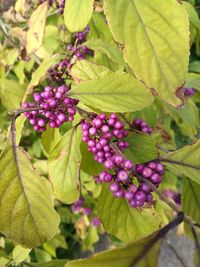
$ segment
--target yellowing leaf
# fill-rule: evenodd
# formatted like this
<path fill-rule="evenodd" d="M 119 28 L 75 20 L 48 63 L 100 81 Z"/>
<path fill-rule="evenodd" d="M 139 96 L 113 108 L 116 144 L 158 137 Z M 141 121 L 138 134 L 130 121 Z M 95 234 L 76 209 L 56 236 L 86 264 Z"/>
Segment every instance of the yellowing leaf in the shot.
<path fill-rule="evenodd" d="M 92 80 L 83 82 L 77 86 L 70 90 L 69 95 L 80 100 L 85 104 L 94 108 L 107 112 L 120 112 L 122 113 L 140 110 L 148 106 L 153 102 L 154 98 L 149 90 L 140 82 L 132 76 L 128 74 L 121 72 L 114 72 L 116 73 L 111 72 L 104 72 Z"/>
<path fill-rule="evenodd" d="M 92 15 L 93 8 L 93 4 L 94 0 L 71 0 L 67 0 L 65 5 L 64 16 L 65 24 L 69 31 L 72 32 L 78 32 L 83 30 L 87 25 Z"/>
<path fill-rule="evenodd" d="M 8 109 L 14 109 L 19 108 L 25 92 L 25 90 L 24 86 L 20 86 L 18 82 L 16 80 L 0 79 L 0 96 L 2 103 L 2 105 Z"/>
<path fill-rule="evenodd" d="M 13 258 L 13 262 L 17 264 L 18 264 L 25 260 L 28 256 L 31 251 L 31 249 L 24 248 L 19 245 L 17 245 L 12 252 Z"/>
<path fill-rule="evenodd" d="M 6 147 L 0 157 L 0 212 L 1 216 L 0 225 L 0 231 L 5 234 L 6 237 L 23 246 L 23 247 L 30 248 L 36 247 L 54 237 L 58 229 L 59 217 L 53 207 L 53 204 L 45 180 L 39 176 L 28 159 L 27 156 L 23 150 L 17 147 L 14 150 L 9 139 Z"/>
<path fill-rule="evenodd" d="M 38 50 L 42 44 L 43 40 L 44 33 L 45 27 L 46 18 L 48 7 L 48 1 L 47 1 L 42 4 L 38 6 L 38 7 L 32 14 L 29 21 L 28 26 L 29 24 L 29 29 L 27 33 L 26 45 L 27 53 L 30 54 Z"/>
<path fill-rule="evenodd" d="M 85 60 L 80 60 L 82 61 L 77 61 L 73 66 L 71 70 L 71 74 L 74 79 L 74 80 L 83 81 L 91 80 L 97 77 L 102 73 L 104 72 L 108 72 L 110 70 L 105 67 Z"/>
<path fill-rule="evenodd" d="M 167 102 L 174 106 L 180 105 L 181 101 L 176 96 L 176 91 L 183 85 L 185 78 L 189 61 L 189 24 L 187 15 L 184 6 L 180 4 L 177 0 L 128 0 L 105 0 L 105 12 L 110 26 L 114 36 L 117 41 L 125 45 L 124 53 L 126 61 L 128 62 L 137 78 L 141 80 L 150 88 L 154 88 L 160 97 Z"/>

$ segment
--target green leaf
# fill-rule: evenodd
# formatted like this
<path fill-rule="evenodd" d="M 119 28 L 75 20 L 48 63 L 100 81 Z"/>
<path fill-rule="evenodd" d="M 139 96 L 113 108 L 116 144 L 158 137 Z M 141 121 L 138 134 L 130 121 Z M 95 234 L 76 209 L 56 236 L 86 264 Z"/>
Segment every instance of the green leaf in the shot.
<path fill-rule="evenodd" d="M 0 97 L 2 105 L 8 110 L 15 109 L 19 108 L 25 92 L 25 87 L 20 85 L 19 84 L 16 80 L 2 79 L 0 79 Z"/>
<path fill-rule="evenodd" d="M 68 0 L 65 5 L 64 16 L 65 24 L 67 28 L 70 32 L 78 32 L 83 30 L 88 24 L 92 15 L 93 9 L 93 4 L 94 0 L 83 0 L 85 1 L 79 0 L 75 0 L 77 1 L 72 0 Z"/>
<path fill-rule="evenodd" d="M 84 241 L 83 248 L 84 250 L 93 251 L 94 249 L 93 245 L 94 247 L 94 245 L 99 239 L 98 231 L 96 227 L 92 226 L 90 226 L 86 237 Z"/>
<path fill-rule="evenodd" d="M 157 158 L 158 154 L 158 150 L 156 146 L 157 143 L 156 140 L 155 136 L 142 134 L 138 134 L 134 133 L 135 134 L 131 134 L 127 139 L 128 143 L 129 141 L 129 146 L 127 150 L 126 149 L 125 154 L 131 161 L 132 159 L 134 163 L 142 163 L 147 162 L 153 159 Z"/>
<path fill-rule="evenodd" d="M 200 21 L 197 13 L 195 9 L 190 3 L 183 1 L 183 4 L 188 14 L 189 20 L 191 24 L 200 30 Z"/>
<path fill-rule="evenodd" d="M 32 14 L 29 21 L 28 26 L 29 24 L 29 29 L 26 36 L 26 49 L 28 54 L 30 54 L 38 50 L 42 44 L 43 43 L 43 39 L 45 27 L 46 17 L 48 9 L 48 3 L 47 1 L 45 2 L 37 7 L 37 8 Z"/>
<path fill-rule="evenodd" d="M 197 141 L 197 142 L 191 145 L 188 145 L 174 152 L 168 154 L 162 158 L 161 157 L 161 162 L 166 165 L 168 166 L 174 171 L 181 175 L 185 175 L 187 177 L 200 184 L 200 160 L 199 162 L 200 156 L 200 140 Z"/>
<path fill-rule="evenodd" d="M 143 109 L 144 107 L 148 106 L 153 102 L 154 98 L 144 85 L 132 76 L 128 74 L 121 72 L 109 72 L 107 73 L 103 73 L 93 80 L 84 82 L 77 86 L 73 88 L 67 95 L 77 98 L 85 104 L 103 111 L 108 112 L 119 112 L 124 113 Z"/>
<path fill-rule="evenodd" d="M 40 177 L 34 169 L 23 150 L 17 147 L 15 151 L 9 139 L 7 145 L 0 158 L 0 211 L 1 215 L 0 226 L 0 231 L 5 234 L 6 237 L 23 246 L 23 247 L 30 248 L 36 247 L 53 237 L 57 232 L 59 221 L 59 217 L 53 207 L 51 197 L 48 190 L 45 179 Z"/>
<path fill-rule="evenodd" d="M 176 96 L 176 91 L 183 85 L 189 61 L 189 27 L 188 18 L 184 6 L 179 3 L 175 0 L 142 0 L 105 0 L 104 5 L 105 13 L 107 17 L 109 25 L 114 36 L 117 41 L 125 45 L 124 54 L 126 61 L 128 62 L 137 78 L 141 80 L 150 88 L 154 88 L 160 97 L 167 102 L 174 106 L 180 105 L 181 101 Z"/>
<path fill-rule="evenodd" d="M 119 49 L 116 45 L 116 44 L 109 43 L 104 41 L 100 39 L 94 39 L 96 40 L 92 40 L 85 43 L 85 45 L 89 47 L 89 48 L 95 50 L 93 51 L 98 51 L 102 53 L 107 55 L 109 59 L 110 59 L 116 63 L 122 65 L 123 67 L 125 66 L 125 62 L 121 53 Z"/>
<path fill-rule="evenodd" d="M 26 94 L 27 94 L 31 93 L 32 89 L 40 83 L 42 78 L 46 75 L 46 71 L 53 65 L 59 61 L 60 55 L 56 54 L 50 58 L 46 59 L 43 61 L 35 72 L 34 74 L 33 72 L 32 78 L 29 85 L 28 86 Z"/>
<path fill-rule="evenodd" d="M 59 129 L 55 129 L 48 127 L 46 131 L 43 133 L 42 134 L 41 143 L 44 149 L 47 154 L 48 155 L 49 155 L 53 148 L 57 145 L 61 138 L 60 134 Z"/>
<path fill-rule="evenodd" d="M 200 61 L 196 60 L 195 60 L 191 62 L 190 61 L 189 70 L 191 72 L 200 73 Z"/>
<path fill-rule="evenodd" d="M 13 260 L 14 263 L 18 264 L 24 261 L 28 256 L 31 251 L 31 249 L 24 248 L 19 245 L 17 245 L 12 252 Z"/>
<path fill-rule="evenodd" d="M 81 156 L 80 147 L 81 137 L 81 133 L 80 128 L 74 127 L 65 134 L 57 145 L 53 150 L 50 155 L 48 163 L 49 173 L 52 184 L 56 195 L 59 200 L 65 203 L 70 204 L 74 202 L 78 199 L 80 194 L 79 189 L 79 175 Z"/>
<path fill-rule="evenodd" d="M 77 61 L 73 66 L 71 70 L 71 74 L 74 79 L 80 81 L 85 81 L 94 79 L 104 72 L 108 72 L 110 70 L 105 67 L 85 60 L 80 60 L 82 61 Z"/>
<path fill-rule="evenodd" d="M 186 82 L 185 87 L 190 87 L 194 88 L 198 90 L 200 90 L 200 74 L 194 73 L 188 73 L 186 78 Z"/>
<path fill-rule="evenodd" d="M 19 144 L 21 139 L 23 127 L 24 127 L 24 124 L 26 120 L 26 118 L 24 114 L 21 114 L 20 117 L 19 116 L 16 120 L 15 126 L 16 124 L 16 144 Z"/>
<path fill-rule="evenodd" d="M 92 176 L 98 175 L 102 170 L 103 172 L 104 167 L 99 163 L 94 160 L 94 155 L 88 151 L 88 147 L 87 144 L 82 142 L 81 145 L 81 152 L 82 156 L 81 163 L 81 170 L 82 170 L 88 174 Z"/>
<path fill-rule="evenodd" d="M 107 266 L 114 267 L 130 267 L 134 259 L 142 252 L 144 248 L 150 240 L 149 237 L 148 239 L 144 239 L 136 243 L 133 243 L 121 248 L 114 249 L 96 254 L 90 258 L 77 260 L 69 262 L 64 266 L 66 267 L 109 267 Z M 149 252 L 146 256 L 141 259 L 140 263 L 137 264 L 138 267 L 153 267 L 157 266 L 159 252 L 160 242 L 158 242 Z M 124 227 L 126 227 L 125 224 Z"/>
<path fill-rule="evenodd" d="M 196 223 L 200 223 L 200 212 L 199 214 L 200 206 L 200 185 L 193 181 L 187 178 L 184 179 L 182 194 L 182 208 L 185 213 L 193 219 Z"/>
<path fill-rule="evenodd" d="M 186 135 L 190 137 L 191 138 L 195 138 L 195 136 L 198 132 L 199 124 L 199 112 L 198 108 L 194 103 L 193 101 L 189 101 L 185 104 L 184 108 L 180 109 L 179 110 L 175 109 L 169 105 L 165 105 L 164 107 L 166 111 L 166 113 L 169 113 L 170 117 L 172 117 L 175 121 L 178 126 L 179 126 L 181 131 L 183 135 Z"/>
<path fill-rule="evenodd" d="M 151 234 L 156 231 L 162 226 L 162 222 L 160 216 L 158 215 L 153 207 L 144 208 L 140 210 L 138 209 L 131 208 L 124 198 L 122 199 L 118 199 L 114 198 L 107 185 L 102 186 L 102 191 L 98 201 L 97 208 L 98 215 L 102 222 L 106 231 L 111 234 L 115 236 L 121 240 L 125 242 L 134 242 L 143 238 Z"/>
<path fill-rule="evenodd" d="M 104 15 L 102 13 L 94 12 L 93 11 L 93 15 L 90 21 L 90 30 L 88 38 L 89 40 L 92 39 L 98 39 L 100 38 L 102 40 L 107 41 L 109 42 L 113 40 L 112 35 L 109 28 L 106 23 Z"/>
<path fill-rule="evenodd" d="M 35 255 L 38 262 L 47 262 L 51 260 L 52 259 L 50 255 L 45 251 L 41 249 L 36 248 L 35 250 L 34 248 Z"/>

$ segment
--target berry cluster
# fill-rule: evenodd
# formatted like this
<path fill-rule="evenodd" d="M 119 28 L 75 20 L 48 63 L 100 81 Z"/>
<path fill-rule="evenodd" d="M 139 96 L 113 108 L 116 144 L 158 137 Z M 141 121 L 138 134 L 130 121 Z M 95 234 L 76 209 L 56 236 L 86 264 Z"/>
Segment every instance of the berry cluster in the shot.
<path fill-rule="evenodd" d="M 81 32 L 75 33 L 74 38 L 75 36 L 75 45 L 69 44 L 67 45 L 66 49 L 68 52 L 68 54 L 65 59 L 62 60 L 53 67 L 48 70 L 49 78 L 50 78 L 52 82 L 57 82 L 62 84 L 67 78 L 71 78 L 70 71 L 70 69 L 76 60 L 80 60 L 84 59 L 87 55 L 89 56 L 93 56 L 93 51 L 86 46 L 82 45 L 81 47 L 80 44 L 84 41 L 85 41 L 87 35 L 90 29 L 87 25 L 86 29 Z"/>
<path fill-rule="evenodd" d="M 70 60 L 66 59 L 62 60 L 59 63 L 55 64 L 53 68 L 49 68 L 48 73 L 50 78 L 52 82 L 56 82 L 63 83 L 69 76 L 70 78 L 69 70 L 71 66 Z"/>
<path fill-rule="evenodd" d="M 124 125 L 119 119 L 116 114 L 112 113 L 107 120 L 105 113 L 95 116 L 91 122 L 84 121 L 82 124 L 82 131 L 83 135 L 82 140 L 88 144 L 88 150 L 94 154 L 94 159 L 98 162 L 104 164 L 105 170 L 98 177 L 94 177 L 97 183 L 103 183 L 101 182 L 110 183 L 110 190 L 116 198 L 124 197 L 129 202 L 130 206 L 135 208 L 140 207 L 147 203 L 151 202 L 153 199 L 150 187 L 141 181 L 140 176 L 149 179 L 153 184 L 157 186 L 161 183 L 164 170 L 163 164 L 151 162 L 146 165 L 140 164 L 136 166 L 136 173 L 133 172 L 133 162 L 124 158 L 123 153 L 129 145 L 128 142 L 122 141 L 121 139 L 127 136 L 128 132 L 125 130 Z M 136 177 L 138 186 L 134 183 L 134 177 Z"/>
<path fill-rule="evenodd" d="M 192 88 L 185 88 L 187 87 L 183 88 L 183 92 L 185 96 L 190 97 L 194 95 L 197 91 L 196 89 Z"/>
<path fill-rule="evenodd" d="M 97 162 L 104 163 L 106 168 L 112 168 L 113 166 L 109 159 L 115 154 L 114 149 L 109 145 L 110 141 L 114 139 L 118 148 L 122 151 L 128 147 L 128 143 L 120 140 L 128 135 L 128 131 L 124 129 L 124 125 L 117 117 L 114 113 L 110 115 L 109 119 L 107 119 L 105 114 L 101 114 L 94 117 L 91 123 L 86 121 L 82 123 L 82 131 L 83 135 L 82 140 L 83 142 L 87 142 L 88 146 L 88 150 L 94 154 L 94 158 Z"/>
<path fill-rule="evenodd" d="M 86 36 L 87 36 L 90 30 L 89 24 L 84 30 L 80 32 L 76 32 L 74 35 L 74 36 L 79 43 L 81 43 L 85 41 L 86 40 Z"/>
<path fill-rule="evenodd" d="M 30 124 L 34 126 L 35 131 L 39 131 L 42 132 L 46 130 L 46 126 L 48 123 L 51 128 L 57 128 L 61 126 L 65 122 L 73 120 L 76 113 L 76 105 L 78 104 L 78 100 L 73 99 L 65 96 L 68 91 L 69 91 L 69 87 L 67 85 L 63 85 L 58 87 L 54 87 L 46 86 L 42 92 L 40 93 L 37 92 L 33 94 L 34 99 L 35 103 L 24 103 L 23 108 L 33 108 L 38 107 L 42 110 L 37 110 L 24 113 L 28 120 L 29 120 Z"/>
<path fill-rule="evenodd" d="M 151 127 L 149 127 L 147 123 L 141 119 L 138 118 L 134 120 L 132 124 L 132 127 L 137 130 L 144 133 L 149 134 L 151 134 L 153 130 Z"/>
<path fill-rule="evenodd" d="M 58 8 L 58 13 L 62 15 L 64 11 L 65 4 L 65 0 L 48 0 L 48 4 L 49 8 L 52 7 L 56 8 L 57 10 Z M 45 2 L 47 0 L 39 0 L 39 4 L 41 4 Z"/>
<path fill-rule="evenodd" d="M 53 83 L 54 82 L 63 83 L 67 78 L 71 78 L 70 71 L 70 69 L 72 65 L 74 60 L 72 59 L 75 57 L 79 60 L 83 59 L 88 55 L 92 56 L 93 55 L 93 51 L 86 46 L 74 47 L 72 46 L 74 45 L 69 44 L 68 46 L 67 44 L 67 49 L 70 53 L 71 51 L 71 55 L 66 58 L 63 60 L 62 60 L 53 67 L 48 70 L 49 77 Z"/>
<path fill-rule="evenodd" d="M 164 171 L 164 168 L 162 164 L 154 162 L 150 162 L 146 165 L 141 165 L 143 164 L 136 165 L 136 173 L 132 173 L 133 163 L 129 160 L 125 160 L 121 155 L 116 155 L 110 160 L 113 162 L 115 174 L 111 174 L 107 171 L 102 172 L 98 177 L 98 181 L 101 182 L 111 183 L 110 185 L 110 189 L 114 196 L 118 198 L 124 197 L 129 203 L 131 207 L 135 208 L 143 206 L 145 203 L 149 203 L 153 201 L 152 191 L 148 185 L 141 181 L 141 177 L 147 179 L 157 187 L 158 187 L 162 180 L 162 176 Z M 134 182 L 134 178 L 136 178 L 138 182 Z M 136 183 L 139 185 L 137 187 Z"/>

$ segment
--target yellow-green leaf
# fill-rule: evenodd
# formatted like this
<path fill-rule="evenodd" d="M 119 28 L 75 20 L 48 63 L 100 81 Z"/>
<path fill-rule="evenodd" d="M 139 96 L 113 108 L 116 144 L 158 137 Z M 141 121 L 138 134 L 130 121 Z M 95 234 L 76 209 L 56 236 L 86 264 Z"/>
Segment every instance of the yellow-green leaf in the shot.
<path fill-rule="evenodd" d="M 127 0 L 105 0 L 105 11 L 109 25 L 114 36 L 117 41 L 125 45 L 124 53 L 126 61 L 128 62 L 137 78 L 141 80 L 150 88 L 154 88 L 160 97 L 167 102 L 174 106 L 180 105 L 181 101 L 176 96 L 176 91 L 183 85 L 185 78 L 189 61 L 189 24 L 187 14 L 184 7 L 176 0 Z"/>
<path fill-rule="evenodd" d="M 86 27 L 89 22 L 92 15 L 93 8 L 93 4 L 94 0 L 71 0 L 67 0 L 65 5 L 64 16 L 65 24 L 69 31 L 72 32 L 77 32 L 81 31 Z"/>
<path fill-rule="evenodd" d="M 125 199 L 118 199 L 114 198 L 107 185 L 104 185 L 97 205 L 98 216 L 99 216 L 103 224 L 106 231 L 120 239 L 125 242 L 134 242 L 143 238 L 151 234 L 159 229 L 162 225 L 162 220 L 160 216 L 156 212 L 155 208 L 144 208 L 141 210 L 131 208 Z"/>
<path fill-rule="evenodd" d="M 56 195 L 58 199 L 65 203 L 70 204 L 74 202 L 78 199 L 80 194 L 79 189 L 79 176 L 81 156 L 80 148 L 81 136 L 80 128 L 74 127 L 65 134 L 57 145 L 52 151 L 49 158 L 48 166 L 50 178 Z"/>
<path fill-rule="evenodd" d="M 29 21 L 28 26 L 29 24 L 29 29 L 27 33 L 26 42 L 26 49 L 28 54 L 30 54 L 36 51 L 39 49 L 43 42 L 43 39 L 45 27 L 46 18 L 48 7 L 48 1 L 45 1 L 45 2 L 37 7 L 37 8 L 32 14 Z"/>
<path fill-rule="evenodd" d="M 13 260 L 14 263 L 18 264 L 25 260 L 28 256 L 31 251 L 31 249 L 23 248 L 22 246 L 18 245 L 17 245 L 12 252 Z"/>
<path fill-rule="evenodd" d="M 177 173 L 185 176 L 200 184 L 200 140 L 197 141 L 197 142 L 191 145 L 188 145 L 176 151 L 172 152 L 160 159 L 164 162 L 162 163 L 168 166 Z"/>
<path fill-rule="evenodd" d="M 134 111 L 143 109 L 148 106 L 153 102 L 154 98 L 148 89 L 139 81 L 132 76 L 128 74 L 121 72 L 104 72 L 94 79 L 90 81 L 83 82 L 79 85 L 75 87 L 70 90 L 69 95 L 80 100 L 85 104 L 94 108 L 107 112 L 121 112 L 121 113 Z"/>
<path fill-rule="evenodd" d="M 74 80 L 83 81 L 91 80 L 99 76 L 101 73 L 109 71 L 110 70 L 105 67 L 97 64 L 84 60 L 80 60 L 82 61 L 77 61 L 73 66 L 71 70 L 71 75 L 73 76 Z"/>
<path fill-rule="evenodd" d="M 200 185 L 191 180 L 185 177 L 183 185 L 182 198 L 182 207 L 184 212 L 193 219 L 196 223 L 200 223 Z"/>
<path fill-rule="evenodd" d="M 18 82 L 15 80 L 4 79 L 0 79 L 0 97 L 2 104 L 7 110 L 16 109 L 20 107 L 20 103 L 22 100 L 25 92 L 25 88 L 24 86 L 20 86 Z"/>
<path fill-rule="evenodd" d="M 23 246 L 23 247 L 30 248 L 36 247 L 48 240 L 54 237 L 58 229 L 59 217 L 53 207 L 53 203 L 44 179 L 39 176 L 28 159 L 24 151 L 18 147 L 14 150 L 9 139 L 7 145 L 0 157 L 0 212 L 1 216 L 0 225 L 0 231 L 5 234 L 6 237 Z"/>

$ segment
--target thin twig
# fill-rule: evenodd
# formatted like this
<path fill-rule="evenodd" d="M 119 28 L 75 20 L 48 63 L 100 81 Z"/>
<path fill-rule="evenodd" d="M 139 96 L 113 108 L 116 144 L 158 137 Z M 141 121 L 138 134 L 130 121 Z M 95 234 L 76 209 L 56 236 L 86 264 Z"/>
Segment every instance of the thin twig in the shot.
<path fill-rule="evenodd" d="M 23 108 L 25 109 L 21 108 L 23 109 L 18 109 L 13 111 L 9 111 L 8 114 L 11 116 L 17 117 L 26 112 L 36 111 L 43 110 L 43 108 L 39 107 L 35 107 L 31 108 Z"/>
<path fill-rule="evenodd" d="M 172 245 L 170 241 L 166 238 L 166 242 L 169 247 L 180 262 L 184 267 L 187 267 L 187 265 L 186 265 L 181 257 L 176 250 Z"/>
<path fill-rule="evenodd" d="M 158 241 L 162 238 L 172 229 L 176 227 L 183 222 L 184 218 L 184 214 L 183 212 L 179 212 L 175 218 L 169 223 L 165 226 L 158 232 L 157 233 L 151 240 L 144 248 L 137 257 L 133 260 L 129 266 L 130 267 L 135 267 L 147 254 Z"/>

